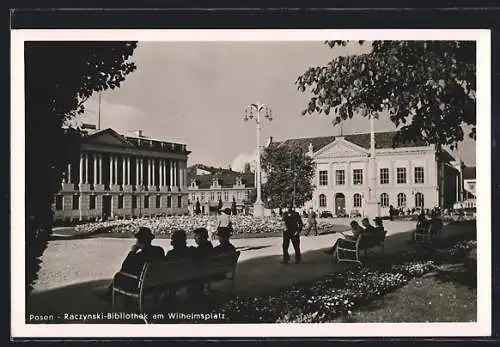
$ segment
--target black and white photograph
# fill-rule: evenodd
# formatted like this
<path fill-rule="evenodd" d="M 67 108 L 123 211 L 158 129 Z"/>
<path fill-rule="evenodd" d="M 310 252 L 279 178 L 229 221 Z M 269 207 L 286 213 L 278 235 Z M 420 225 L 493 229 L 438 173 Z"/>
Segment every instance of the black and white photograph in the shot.
<path fill-rule="evenodd" d="M 490 32 L 486 30 L 12 30 L 12 152 L 12 214 L 12 318 L 13 333 L 23 336 L 155 337 L 216 336 L 489 336 L 491 327 L 490 80 Z"/>

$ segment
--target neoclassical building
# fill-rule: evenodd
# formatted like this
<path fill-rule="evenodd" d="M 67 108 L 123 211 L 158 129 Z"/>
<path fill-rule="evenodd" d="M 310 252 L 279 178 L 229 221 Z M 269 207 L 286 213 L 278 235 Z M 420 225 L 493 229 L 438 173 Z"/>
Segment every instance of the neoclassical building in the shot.
<path fill-rule="evenodd" d="M 433 146 L 429 146 L 422 143 L 404 143 L 393 149 L 392 144 L 393 132 L 375 133 L 375 182 L 373 194 L 378 202 L 380 216 L 388 215 L 389 206 L 396 208 L 410 209 L 415 208 L 451 207 L 460 195 L 459 172 L 454 166 L 455 160 L 446 150 L 438 157 Z M 336 213 L 343 211 L 349 214 L 356 211 L 363 216 L 366 201 L 370 193 L 370 133 L 352 135 L 290 139 L 274 144 L 280 146 L 298 146 L 307 151 L 316 164 L 313 198 L 305 208 L 312 207 L 316 210 Z"/>
<path fill-rule="evenodd" d="M 255 192 L 255 177 L 254 173 L 244 173 L 233 171 L 229 169 L 219 169 L 201 165 L 196 165 L 189 168 L 189 172 L 188 176 L 190 183 L 188 187 L 189 195 L 189 209 L 193 214 L 198 200 L 200 204 L 200 209 L 202 214 L 209 214 L 211 210 L 214 212 L 218 207 L 220 199 L 222 203 L 223 208 L 231 207 L 234 199 L 239 214 L 243 212 L 251 205 L 251 200 L 252 196 Z"/>
<path fill-rule="evenodd" d="M 112 217 L 128 217 L 164 214 L 187 214 L 188 193 L 187 188 L 187 160 L 190 153 L 184 144 L 172 143 L 143 136 L 142 131 L 127 135 L 120 134 L 110 128 L 102 130 L 89 132 L 82 139 L 80 146 L 80 161 L 68 164 L 60 190 L 53 200 L 54 220 L 93 220 Z"/>

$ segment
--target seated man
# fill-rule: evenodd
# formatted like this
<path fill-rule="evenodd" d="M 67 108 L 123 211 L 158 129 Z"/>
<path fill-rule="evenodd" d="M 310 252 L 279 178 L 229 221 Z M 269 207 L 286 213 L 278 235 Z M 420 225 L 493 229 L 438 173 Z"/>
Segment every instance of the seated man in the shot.
<path fill-rule="evenodd" d="M 324 251 L 328 254 L 333 254 L 337 251 L 337 247 L 339 243 L 346 240 L 349 241 L 355 242 L 361 234 L 365 232 L 365 229 L 360 226 L 357 221 L 351 221 L 350 225 L 353 233 L 353 235 L 344 235 L 346 239 L 338 239 L 335 243 L 330 249 Z"/>
<path fill-rule="evenodd" d="M 224 228 L 220 228 L 217 232 L 218 239 L 219 241 L 219 245 L 214 248 L 214 252 L 217 254 L 228 253 L 235 252 L 236 248 L 230 243 L 230 236 L 231 234 L 230 229 Z"/>
<path fill-rule="evenodd" d="M 208 239 L 208 230 L 205 228 L 198 228 L 193 231 L 197 247 L 193 248 L 193 253 L 195 257 L 199 258 L 203 258 L 214 254 L 213 249 L 213 245 Z"/>
<path fill-rule="evenodd" d="M 380 217 L 376 217 L 374 220 L 375 224 L 374 232 L 383 232 L 385 230 L 383 225 L 383 221 Z"/>
<path fill-rule="evenodd" d="M 132 274 L 136 276 L 140 276 L 141 271 L 145 263 L 163 259 L 164 255 L 164 251 L 162 247 L 152 245 L 151 242 L 155 237 L 149 228 L 143 227 L 139 227 L 138 231 L 134 233 L 136 239 L 136 243 L 131 248 L 123 262 L 120 271 L 125 273 Z M 97 294 L 108 301 L 111 297 L 113 283 L 109 283 L 111 284 L 106 288 L 105 292 Z M 114 276 L 118 280 L 130 281 L 130 286 L 135 286 L 135 280 L 119 273 Z"/>
<path fill-rule="evenodd" d="M 364 227 L 366 232 L 371 232 L 375 231 L 375 227 L 371 225 L 368 218 L 363 218 L 361 222 L 363 226 Z"/>
<path fill-rule="evenodd" d="M 186 231 L 179 229 L 173 232 L 171 236 L 171 240 L 172 250 L 168 251 L 165 257 L 166 260 L 180 259 L 184 258 L 188 258 L 194 256 L 194 247 L 188 247 L 186 241 L 187 243 Z"/>

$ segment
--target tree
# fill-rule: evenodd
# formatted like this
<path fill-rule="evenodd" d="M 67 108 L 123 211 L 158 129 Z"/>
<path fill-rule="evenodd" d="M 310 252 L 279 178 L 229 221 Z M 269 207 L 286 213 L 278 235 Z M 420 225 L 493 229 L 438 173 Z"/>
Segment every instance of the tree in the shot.
<path fill-rule="evenodd" d="M 262 160 L 262 169 L 266 173 L 267 179 L 262 188 L 262 192 L 263 200 L 267 207 L 272 209 L 285 206 L 289 203 L 295 202 L 295 206 L 303 206 L 305 202 L 311 200 L 314 187 L 312 183 L 315 167 L 315 165 L 311 157 L 307 156 L 305 150 L 297 147 L 292 147 L 281 146 L 277 147 L 268 147 L 264 149 Z"/>
<path fill-rule="evenodd" d="M 323 113 L 327 115 L 333 111 L 335 115 L 335 125 L 357 113 L 367 116 L 375 116 L 387 112 L 391 120 L 397 127 L 404 124 L 398 131 L 393 140 L 394 145 L 406 141 L 424 141 L 435 146 L 439 152 L 443 145 L 449 145 L 452 150 L 464 139 L 463 125 L 471 126 L 470 137 L 475 138 L 476 115 L 475 110 L 476 70 L 476 49 L 475 42 L 469 41 L 373 41 L 370 53 L 348 56 L 338 56 L 325 66 L 313 67 L 297 78 L 296 85 L 301 92 L 308 90 L 313 94 L 303 114 Z M 347 45 L 348 41 L 327 41 L 330 48 Z M 361 45 L 366 44 L 360 40 Z"/>
<path fill-rule="evenodd" d="M 136 67 L 133 62 L 128 62 L 136 47 L 136 42 L 52 42 L 32 41 L 25 44 L 26 126 L 26 215 L 27 220 L 26 237 L 26 276 L 27 294 L 32 290 L 32 283 L 36 280 L 40 262 L 38 258 L 42 255 L 50 236 L 52 225 L 52 204 L 55 193 L 59 190 L 64 170 L 69 162 L 78 160 L 79 150 L 79 140 L 84 132 L 80 129 L 68 127 L 70 119 L 84 112 L 84 102 L 96 91 L 118 88 L 128 74 L 134 71 Z"/>
<path fill-rule="evenodd" d="M 247 161 L 244 165 L 244 173 L 249 173 L 253 172 L 251 170 L 251 164 L 248 162 Z"/>

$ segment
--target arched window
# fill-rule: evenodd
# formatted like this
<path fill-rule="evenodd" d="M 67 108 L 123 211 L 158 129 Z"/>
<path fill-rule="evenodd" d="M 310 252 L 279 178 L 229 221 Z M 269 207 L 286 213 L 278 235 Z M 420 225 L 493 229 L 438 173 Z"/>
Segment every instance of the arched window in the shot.
<path fill-rule="evenodd" d="M 389 207 L 389 195 L 386 193 L 382 193 L 380 196 L 380 201 L 381 207 Z"/>
<path fill-rule="evenodd" d="M 319 197 L 319 206 L 321 207 L 325 207 L 327 206 L 327 202 L 326 197 L 324 194 L 321 194 Z"/>
<path fill-rule="evenodd" d="M 401 207 L 406 207 L 406 195 L 403 193 L 399 193 L 397 196 L 397 201 L 398 205 L 396 206 Z"/>
<path fill-rule="evenodd" d="M 419 192 L 415 194 L 415 205 L 416 207 L 423 208 L 424 206 L 424 195 L 421 193 Z"/>
<path fill-rule="evenodd" d="M 361 207 L 362 205 L 362 199 L 360 194 L 356 193 L 355 195 L 354 193 L 353 200 L 353 206 L 356 207 Z"/>

